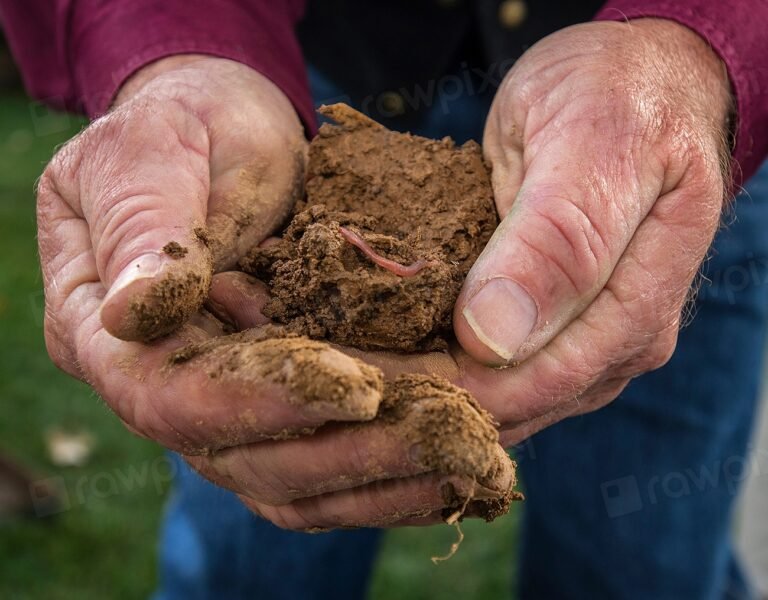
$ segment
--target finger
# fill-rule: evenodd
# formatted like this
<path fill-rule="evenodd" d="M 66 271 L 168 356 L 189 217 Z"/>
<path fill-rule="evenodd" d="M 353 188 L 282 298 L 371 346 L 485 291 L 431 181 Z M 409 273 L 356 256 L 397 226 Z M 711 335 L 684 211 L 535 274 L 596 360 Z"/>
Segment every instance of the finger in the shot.
<path fill-rule="evenodd" d="M 209 457 L 186 457 L 190 464 L 205 476 L 222 486 L 241 493 L 264 504 L 275 506 L 287 504 L 297 499 L 364 485 L 370 482 L 427 473 L 432 468 L 418 461 L 417 445 L 405 439 L 400 428 L 375 422 L 351 427 L 330 426 L 316 431 L 313 435 L 278 441 L 266 441 L 255 444 L 231 448 Z"/>
<path fill-rule="evenodd" d="M 189 453 L 214 450 L 269 438 L 284 437 L 312 430 L 329 421 L 359 421 L 374 418 L 381 398 L 383 383 L 378 371 L 321 343 L 295 338 L 268 338 L 228 336 L 185 345 L 169 358 L 169 353 L 179 345 L 189 328 L 184 328 L 177 336 L 140 352 L 132 373 L 141 386 L 109 372 L 105 367 L 125 361 L 125 349 L 113 346 L 110 339 L 98 335 L 79 352 L 92 384 L 108 398 L 117 398 L 116 412 L 146 434 L 167 446 Z"/>
<path fill-rule="evenodd" d="M 523 442 L 536 433 L 568 417 L 583 414 L 597 410 L 605 406 L 617 398 L 630 382 L 630 378 L 625 377 L 610 378 L 594 385 L 581 395 L 573 398 L 573 401 L 565 402 L 554 407 L 548 412 L 524 422 L 516 424 L 500 431 L 500 444 L 505 448 L 510 448 Z"/>
<path fill-rule="evenodd" d="M 423 517 L 419 517 L 407 518 L 387 525 L 388 528 L 413 527 L 425 527 L 445 523 L 449 525 L 467 519 L 484 519 L 487 523 L 504 514 L 497 511 L 493 506 L 494 501 L 488 500 L 473 500 L 464 505 L 458 507 L 452 506 L 447 506 L 440 510 Z M 523 500 L 523 495 L 514 496 L 513 500 Z"/>
<path fill-rule="evenodd" d="M 209 294 L 208 302 L 214 306 L 214 312 L 232 324 L 238 331 L 254 327 L 259 327 L 270 323 L 270 319 L 263 314 L 263 309 L 269 299 L 269 291 L 267 285 L 244 272 L 228 271 L 214 276 Z"/>
<path fill-rule="evenodd" d="M 411 478 L 388 480 L 329 494 L 302 499 L 283 506 L 272 506 L 260 503 L 245 496 L 240 496 L 244 504 L 279 527 L 294 530 L 330 529 L 340 527 L 386 527 L 405 520 L 424 518 L 447 507 L 460 508 L 468 497 L 481 499 L 483 492 L 471 478 L 439 475 L 432 473 Z"/>
<path fill-rule="evenodd" d="M 481 430 L 495 439 L 496 434 L 480 412 L 468 409 L 457 410 L 445 405 L 441 397 L 419 399 L 406 406 L 395 422 L 393 414 L 387 413 L 372 422 L 353 426 L 329 426 L 316 431 L 313 435 L 234 448 L 191 462 L 205 476 L 233 490 L 270 505 L 282 505 L 297 499 L 363 485 L 371 482 L 415 475 L 437 469 L 442 472 L 470 476 L 489 489 L 496 489 L 497 496 L 505 494 L 514 482 L 514 468 L 498 444 L 481 443 Z M 461 434 L 473 436 L 474 446 L 465 442 Z M 433 435 L 442 426 L 442 436 Z M 444 426 L 447 420 L 452 420 L 450 428 Z"/>
<path fill-rule="evenodd" d="M 241 102 L 231 102 L 211 116 L 210 133 L 212 142 L 211 167 L 211 193 L 208 220 L 208 235 L 216 271 L 231 269 L 247 251 L 278 229 L 288 216 L 295 202 L 302 196 L 307 145 L 302 126 L 289 100 L 271 81 L 250 69 L 241 73 L 242 66 L 232 62 L 233 74 L 240 83 L 245 78 L 253 80 L 247 97 L 243 97 Z"/>
<path fill-rule="evenodd" d="M 239 62 L 199 55 L 188 55 L 164 59 L 142 69 L 124 85 L 116 101 L 133 103 L 148 98 L 154 107 L 171 106 L 175 109 L 188 110 L 204 119 L 210 147 L 210 195 L 208 199 L 207 228 L 200 231 L 211 251 L 216 272 L 231 268 L 246 251 L 263 239 L 281 223 L 302 191 L 306 146 L 303 128 L 291 103 L 282 91 L 266 77 Z"/>
<path fill-rule="evenodd" d="M 443 516 L 444 509 L 433 512 L 425 516 L 419 516 L 407 518 L 392 523 L 387 525 L 386 528 L 417 527 L 427 527 L 440 524 L 445 522 L 445 518 Z"/>
<path fill-rule="evenodd" d="M 191 316 L 188 322 L 190 327 L 201 331 L 205 335 L 201 336 L 201 340 L 222 336 L 227 333 L 227 328 L 226 324 L 216 317 L 217 316 L 204 308 L 197 313 Z"/>
<path fill-rule="evenodd" d="M 330 420 L 365 420 L 375 416 L 381 396 L 381 376 L 373 369 L 320 343 L 308 346 L 285 344 L 285 340 L 221 338 L 235 343 L 204 348 L 199 346 L 218 332 L 214 322 L 203 316 L 197 326 L 188 325 L 176 335 L 148 345 L 118 340 L 106 331 L 98 314 L 104 294 L 86 223 L 58 193 L 48 174 L 41 181 L 38 194 L 39 240 L 46 297 L 46 342 L 54 362 L 66 371 L 92 384 L 126 423 L 139 433 L 170 447 L 188 453 L 201 452 L 318 426 Z M 195 343 L 200 355 L 187 355 L 187 360 L 169 364 L 170 353 Z M 314 385 L 292 386 L 290 381 L 310 382 Z"/>
<path fill-rule="evenodd" d="M 659 196 L 675 182 L 655 152 L 641 152 L 636 149 L 640 142 L 650 145 L 645 131 L 628 131 L 626 123 L 638 122 L 629 112 L 626 117 L 594 111 L 585 114 L 583 101 L 560 110 L 549 125 L 536 123 L 536 110 L 525 125 L 525 176 L 518 190 L 514 173 L 510 184 L 494 179 L 499 206 L 513 205 L 468 276 L 454 312 L 454 327 L 460 343 L 470 355 L 488 364 L 499 365 L 520 361 L 545 345 L 592 301 L 605 284 L 636 230 Z M 511 149 L 499 159 L 508 164 Z M 505 165 L 502 174 L 511 170 Z"/>
<path fill-rule="evenodd" d="M 267 238 L 260 242 L 259 247 L 264 248 L 268 248 L 275 245 L 280 243 L 281 238 L 273 236 Z"/>
<path fill-rule="evenodd" d="M 205 225 L 209 174 L 208 169 L 209 141 L 203 124 L 192 114 L 183 110 L 160 111 L 144 105 L 129 111 L 119 110 L 97 121 L 60 151 L 49 166 L 46 181 L 55 183 L 55 191 L 87 225 L 94 254 L 96 274 L 107 291 L 101 313 L 105 328 L 115 336 L 129 340 L 150 340 L 166 334 L 175 329 L 201 306 L 210 282 L 211 264 L 208 250 L 195 235 L 195 228 Z"/>
<path fill-rule="evenodd" d="M 722 203 L 720 174 L 713 171 L 708 176 L 687 174 L 678 188 L 660 198 L 623 255 L 606 287 L 589 307 L 543 350 L 515 368 L 498 371 L 484 369 L 465 355 L 459 358 L 460 379 L 457 384 L 469 390 L 507 429 L 539 420 L 534 426 L 521 429 L 517 437 L 522 438 L 566 416 L 594 409 L 611 400 L 611 393 L 617 394 L 626 379 L 660 367 L 670 358 L 676 344 L 682 309 L 692 282 L 716 230 Z M 601 383 L 614 389 L 595 388 L 599 393 L 589 394 L 590 390 Z"/>
<path fill-rule="evenodd" d="M 506 512 L 505 507 L 507 500 L 500 501 L 492 499 L 480 499 L 460 502 L 446 493 L 451 489 L 455 490 L 453 483 L 449 483 L 449 487 L 443 486 L 443 500 L 453 503 L 422 516 L 427 509 L 415 511 L 418 516 L 407 516 L 401 519 L 377 525 L 382 528 L 425 527 L 445 523 L 451 523 L 468 518 L 481 518 L 489 522 Z M 265 513 L 270 514 L 269 508 L 266 508 L 256 501 L 246 496 L 240 496 L 241 501 L 253 512 L 258 516 L 266 519 Z M 334 527 L 323 527 L 313 526 L 300 529 L 306 532 L 313 533 L 320 533 L 330 531 Z M 524 498 L 520 495 L 512 495 L 511 500 L 519 500 Z M 210 480 L 218 485 L 223 486 L 214 476 Z M 342 528 L 353 529 L 359 526 L 345 525 Z M 469 484 L 469 480 L 462 480 L 461 485 L 465 486 L 464 481 Z"/>

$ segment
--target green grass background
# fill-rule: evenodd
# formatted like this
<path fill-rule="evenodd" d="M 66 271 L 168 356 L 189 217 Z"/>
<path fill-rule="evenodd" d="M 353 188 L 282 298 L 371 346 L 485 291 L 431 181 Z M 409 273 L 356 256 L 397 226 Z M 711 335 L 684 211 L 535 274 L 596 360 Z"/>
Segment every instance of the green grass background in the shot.
<path fill-rule="evenodd" d="M 156 543 L 162 508 L 168 486 L 161 483 L 166 472 L 160 447 L 129 435 L 100 400 L 85 386 L 58 372 L 46 355 L 42 327 L 43 303 L 35 237 L 34 183 L 57 146 L 83 128 L 84 122 L 72 116 L 54 114 L 20 96 L 0 97 L 0 369 L 0 450 L 25 464 L 41 479 L 53 478 L 68 492 L 70 508 L 52 516 L 0 522 L 0 598 L 53 600 L 62 599 L 147 598 L 156 584 Z M 473 599 L 509 599 L 514 575 L 514 547 L 520 508 L 490 525 L 474 522 L 464 524 L 465 540 L 454 559 L 434 566 L 428 557 L 446 553 L 457 533 L 447 526 L 388 532 L 369 593 L 372 600 L 452 598 Z M 57 469 L 47 459 L 43 434 L 50 428 L 88 430 L 96 437 L 95 451 L 89 463 L 83 468 Z"/>

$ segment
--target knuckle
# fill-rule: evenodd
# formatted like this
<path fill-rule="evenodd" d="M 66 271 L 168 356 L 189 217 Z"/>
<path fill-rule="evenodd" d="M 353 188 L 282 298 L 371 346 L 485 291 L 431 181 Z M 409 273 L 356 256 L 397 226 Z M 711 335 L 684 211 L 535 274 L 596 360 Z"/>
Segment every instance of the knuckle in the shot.
<path fill-rule="evenodd" d="M 120 418 L 120 421 L 125 429 L 132 435 L 141 439 L 150 440 L 148 436 L 133 426 L 128 422 Z"/>
<path fill-rule="evenodd" d="M 603 408 L 617 398 L 628 384 L 630 379 L 622 377 L 609 379 L 596 385 L 580 399 L 580 405 L 574 414 L 587 414 Z"/>
<path fill-rule="evenodd" d="M 299 498 L 301 495 L 296 486 L 287 478 L 288 471 L 281 468 L 274 458 L 269 456 L 269 449 L 266 456 L 258 449 L 254 451 L 246 445 L 234 449 L 238 460 L 242 462 L 242 467 L 237 470 L 241 473 L 234 479 L 238 484 L 248 490 L 249 495 L 255 498 L 260 502 L 272 506 L 278 506 Z M 264 448 L 268 448 L 270 441 L 260 444 Z"/>
<path fill-rule="evenodd" d="M 157 204 L 154 198 L 148 195 L 122 196 L 115 196 L 106 202 L 95 220 L 97 229 L 100 233 L 96 256 L 99 273 L 105 274 L 112 270 L 115 274 L 123 268 L 128 259 L 132 257 L 132 246 L 138 246 L 142 237 L 150 235 L 156 225 L 164 217 L 165 209 Z M 118 251 L 123 249 L 122 256 Z"/>
<path fill-rule="evenodd" d="M 64 198 L 75 197 L 79 195 L 79 187 L 78 183 L 82 175 L 84 157 L 88 154 L 87 149 L 91 143 L 94 132 L 99 127 L 96 121 L 69 140 L 59 148 L 46 166 L 38 182 L 37 190 L 38 196 L 38 203 L 44 202 L 49 198 L 60 196 Z"/>
<path fill-rule="evenodd" d="M 105 383 L 105 373 L 94 371 L 91 385 L 97 389 L 107 391 L 103 395 L 104 400 L 123 422 L 129 423 L 134 430 L 172 450 L 190 455 L 205 454 L 203 446 L 183 434 L 177 411 L 169 410 L 164 396 L 155 393 L 147 387 L 139 386 L 132 388 L 110 389 Z"/>
<path fill-rule="evenodd" d="M 268 520 L 274 525 L 281 529 L 292 531 L 302 531 L 311 530 L 320 526 L 310 517 L 311 509 L 300 506 L 296 503 L 280 506 L 262 506 L 261 510 L 262 516 Z"/>
<path fill-rule="evenodd" d="M 543 261 L 549 269 L 557 273 L 570 284 L 576 294 L 580 296 L 593 292 L 599 287 L 605 266 L 609 259 L 609 249 L 604 235 L 589 216 L 586 210 L 570 197 L 559 194 L 549 194 L 533 201 L 531 207 L 532 226 L 521 231 L 522 242 Z"/>
<path fill-rule="evenodd" d="M 638 374 L 649 372 L 660 368 L 667 364 L 673 355 L 677 344 L 678 331 L 676 327 L 671 327 L 657 335 L 653 342 L 648 345 L 640 355 L 636 363 Z"/>
<path fill-rule="evenodd" d="M 54 200 L 56 192 L 59 166 L 57 164 L 57 153 L 46 166 L 37 182 L 36 190 L 38 206 L 44 208 L 50 205 Z"/>
<path fill-rule="evenodd" d="M 599 377 L 601 369 L 595 366 L 599 361 L 590 354 L 587 348 L 577 354 L 569 355 L 565 358 L 554 349 L 546 347 L 541 352 L 547 360 L 541 361 L 534 372 L 533 395 L 536 401 L 531 402 L 525 415 L 528 420 L 541 418 L 553 412 L 565 403 L 581 397 Z"/>
<path fill-rule="evenodd" d="M 81 370 L 78 367 L 73 353 L 68 349 L 56 320 L 46 308 L 46 314 L 44 318 L 44 338 L 47 352 L 51 360 L 56 367 L 62 371 L 78 379 L 82 378 Z"/>
<path fill-rule="evenodd" d="M 373 485 L 369 485 L 352 491 L 353 495 L 354 506 L 356 514 L 371 514 L 371 522 L 383 522 L 397 510 L 388 494 L 385 486 Z"/>
<path fill-rule="evenodd" d="M 647 126 L 651 133 L 637 140 L 634 153 L 648 155 L 648 148 L 653 148 L 665 170 L 663 192 L 683 186 L 696 198 L 696 205 L 710 209 L 719 209 L 727 193 L 726 185 L 730 178 L 730 152 L 724 128 L 709 127 L 702 120 L 683 115 L 675 114 L 674 110 L 669 108 L 658 108 L 655 121 L 662 121 L 662 125 Z"/>

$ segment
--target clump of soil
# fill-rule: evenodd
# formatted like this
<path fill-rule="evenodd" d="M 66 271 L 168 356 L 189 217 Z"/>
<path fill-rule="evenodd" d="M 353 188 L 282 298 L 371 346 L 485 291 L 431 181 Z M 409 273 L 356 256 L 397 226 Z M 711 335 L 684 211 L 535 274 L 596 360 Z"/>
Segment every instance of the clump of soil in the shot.
<path fill-rule="evenodd" d="M 450 335 L 452 310 L 465 276 L 498 225 L 489 176 L 479 146 L 471 141 L 458 148 L 449 138 L 438 141 L 392 132 L 346 106 L 334 105 L 320 110 L 338 124 L 325 124 L 310 146 L 305 195 L 278 241 L 252 248 L 240 262 L 240 268 L 267 283 L 272 295 L 263 312 L 279 325 L 219 337 L 183 348 L 170 356 L 167 369 L 200 368 L 211 378 L 252 390 L 267 381 L 287 387 L 291 402 L 335 407 L 340 421 L 380 421 L 412 449 L 412 459 L 426 469 L 470 483 L 468 488 L 445 484 L 441 491 L 445 501 L 444 519 L 451 524 L 470 514 L 490 520 L 506 512 L 515 498 L 515 465 L 500 445 L 496 425 L 469 393 L 437 377 L 411 374 L 387 382 L 376 368 L 333 349 L 327 341 L 367 349 L 408 352 L 441 349 Z M 184 316 L 177 311 L 178 295 L 162 287 L 151 305 L 136 307 L 137 323 L 148 330 L 166 332 Z M 196 242 L 210 249 L 222 241 L 207 229 L 195 229 Z M 182 247 L 172 242 L 163 251 L 186 260 Z M 279 432 L 278 438 L 312 433 L 301 430 Z M 227 255 L 231 249 L 214 248 L 214 255 Z M 209 282 L 186 282 L 206 288 Z"/>
<path fill-rule="evenodd" d="M 388 349 L 411 351 L 439 347 L 435 333 L 445 331 L 450 325 L 450 309 L 458 291 L 454 282 L 456 267 L 444 261 L 441 253 L 436 250 L 418 257 L 410 242 L 374 232 L 374 219 L 355 213 L 330 212 L 324 205 L 315 205 L 294 217 L 281 243 L 250 253 L 246 270 L 270 284 L 271 298 L 263 310 L 266 315 L 298 332 L 316 339 L 324 339 L 364 349 Z M 378 253 L 399 264 L 410 265 L 421 259 L 429 263 L 413 276 L 403 277 L 377 266 L 356 247 L 342 237 L 341 226 L 357 233 Z"/>
<path fill-rule="evenodd" d="M 491 415 L 481 407 L 469 393 L 438 377 L 413 374 L 408 374 L 386 383 L 384 396 L 377 418 L 389 423 L 398 423 L 400 433 L 409 444 L 418 448 L 413 458 L 426 468 L 443 474 L 466 476 L 475 482 L 469 495 L 463 495 L 449 484 L 443 490 L 447 508 L 445 516 L 452 514 L 456 508 L 464 507 L 461 515 L 480 516 L 489 521 L 508 511 L 511 501 L 519 497 L 513 490 L 516 483 L 515 464 L 499 444 L 499 435 Z"/>
<path fill-rule="evenodd" d="M 305 201 L 301 202 L 280 244 L 254 248 L 240 263 L 241 268 L 270 284 L 272 299 L 263 310 L 268 317 L 310 337 L 366 349 L 413 351 L 440 348 L 450 329 L 452 308 L 467 272 L 491 236 L 497 223 L 489 175 L 479 145 L 471 141 L 458 148 L 449 138 L 438 141 L 390 131 L 343 104 L 322 108 L 320 112 L 336 121 L 338 125 L 324 124 L 310 147 Z"/>

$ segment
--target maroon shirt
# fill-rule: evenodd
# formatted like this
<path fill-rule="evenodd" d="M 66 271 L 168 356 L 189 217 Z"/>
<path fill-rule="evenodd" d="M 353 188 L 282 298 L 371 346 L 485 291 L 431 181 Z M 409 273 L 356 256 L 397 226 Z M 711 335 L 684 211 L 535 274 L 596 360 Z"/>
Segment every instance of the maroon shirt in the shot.
<path fill-rule="evenodd" d="M 159 58 L 180 53 L 201 53 L 232 59 L 251 66 L 273 81 L 291 100 L 305 123 L 315 122 L 301 52 L 293 29 L 303 10 L 303 0 L 0 0 L 0 18 L 30 94 L 56 107 L 85 112 L 93 118 L 106 111 L 119 87 L 135 70 Z M 706 39 L 726 64 L 736 99 L 739 120 L 734 157 L 742 172 L 735 175 L 739 182 L 754 173 L 768 152 L 768 2 L 764 0 L 675 0 L 609 0 L 596 18 L 604 21 L 649 16 L 671 19 L 690 28 Z"/>

